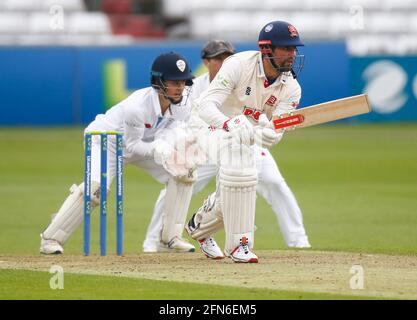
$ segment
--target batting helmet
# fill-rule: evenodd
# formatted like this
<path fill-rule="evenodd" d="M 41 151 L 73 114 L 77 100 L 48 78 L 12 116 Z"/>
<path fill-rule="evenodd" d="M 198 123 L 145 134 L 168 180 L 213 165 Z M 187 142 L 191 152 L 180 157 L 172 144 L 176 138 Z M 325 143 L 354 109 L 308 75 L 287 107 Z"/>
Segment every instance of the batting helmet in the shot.
<path fill-rule="evenodd" d="M 294 46 L 304 46 L 304 44 L 300 38 L 297 30 L 294 26 L 287 22 L 283 21 L 273 21 L 264 26 L 261 30 L 259 35 L 258 42 L 261 51 L 267 47 L 273 46 L 277 47 Z"/>
<path fill-rule="evenodd" d="M 281 73 L 286 72 L 290 72 L 295 79 L 301 70 L 302 70 L 304 62 L 304 55 L 298 55 L 297 52 L 296 60 L 291 68 L 278 66 L 274 59 L 273 49 L 276 47 L 293 47 L 304 46 L 304 45 L 299 36 L 297 29 L 289 23 L 284 21 L 272 21 L 262 28 L 259 34 L 258 45 L 263 56 L 268 59 L 274 68 Z"/>
<path fill-rule="evenodd" d="M 160 88 L 164 80 L 171 80 L 175 81 L 180 80 L 186 80 L 186 86 L 192 86 L 193 82 L 192 80 L 194 77 L 185 58 L 178 54 L 173 52 L 170 52 L 159 55 L 154 61 L 151 68 L 151 85 L 156 88 Z"/>

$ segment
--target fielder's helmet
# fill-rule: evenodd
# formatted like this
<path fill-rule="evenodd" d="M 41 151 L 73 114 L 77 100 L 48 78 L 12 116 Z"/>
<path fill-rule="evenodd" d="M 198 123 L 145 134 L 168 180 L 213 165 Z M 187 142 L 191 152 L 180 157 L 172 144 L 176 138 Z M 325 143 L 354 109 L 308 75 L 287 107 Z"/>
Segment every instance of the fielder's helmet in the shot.
<path fill-rule="evenodd" d="M 270 53 L 270 46 L 278 47 L 291 46 L 304 46 L 304 44 L 301 40 L 299 36 L 298 32 L 294 26 L 287 22 L 283 21 L 273 21 L 264 26 L 261 30 L 259 36 L 258 41 L 258 45 L 260 48 L 262 53 Z"/>
<path fill-rule="evenodd" d="M 175 81 L 180 80 L 186 80 L 186 86 L 192 86 L 193 82 L 192 79 L 194 78 L 189 67 L 188 63 L 185 58 L 178 54 L 173 52 L 170 52 L 159 55 L 154 61 L 151 68 L 151 85 L 159 88 L 162 82 L 166 80 L 171 80 Z"/>

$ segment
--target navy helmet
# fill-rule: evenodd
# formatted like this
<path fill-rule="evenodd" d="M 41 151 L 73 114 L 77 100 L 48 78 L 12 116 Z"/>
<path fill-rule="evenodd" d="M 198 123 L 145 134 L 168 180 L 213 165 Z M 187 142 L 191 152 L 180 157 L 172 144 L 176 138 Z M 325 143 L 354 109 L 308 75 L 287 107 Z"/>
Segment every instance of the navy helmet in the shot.
<path fill-rule="evenodd" d="M 264 26 L 259 33 L 258 44 L 260 50 L 264 57 L 270 60 L 273 67 L 279 72 L 290 72 L 295 79 L 304 66 L 304 55 L 299 55 L 297 50 L 296 60 L 291 68 L 281 67 L 277 65 L 274 61 L 273 49 L 276 47 L 288 47 L 295 46 L 293 47 L 304 46 L 304 44 L 301 40 L 297 29 L 290 23 L 283 21 L 272 21 Z"/>
<path fill-rule="evenodd" d="M 264 26 L 261 30 L 259 35 L 258 44 L 261 50 L 268 49 L 264 47 L 276 46 L 274 47 L 297 46 L 304 46 L 304 43 L 300 40 L 299 34 L 297 30 L 294 26 L 287 22 L 283 21 L 273 21 Z"/>
<path fill-rule="evenodd" d="M 186 86 L 192 86 L 193 82 L 192 80 L 194 77 L 191 72 L 191 70 L 185 58 L 178 54 L 173 52 L 170 52 L 159 55 L 154 61 L 151 68 L 151 83 L 152 87 L 159 89 L 161 86 L 164 87 L 163 82 L 167 80 L 174 80 L 172 81 L 185 80 L 186 82 Z"/>

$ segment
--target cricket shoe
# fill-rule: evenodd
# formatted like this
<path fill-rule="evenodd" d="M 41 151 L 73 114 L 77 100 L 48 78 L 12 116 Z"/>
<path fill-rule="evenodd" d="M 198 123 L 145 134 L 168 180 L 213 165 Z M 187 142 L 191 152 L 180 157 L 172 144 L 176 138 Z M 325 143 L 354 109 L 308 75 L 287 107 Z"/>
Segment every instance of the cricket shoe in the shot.
<path fill-rule="evenodd" d="M 51 239 L 45 239 L 43 238 L 43 234 L 40 234 L 41 238 L 40 253 L 43 254 L 49 254 L 47 255 L 56 254 L 61 254 L 65 251 L 64 250 L 62 246 L 58 241 Z"/>
<path fill-rule="evenodd" d="M 157 252 L 174 252 L 178 253 L 195 252 L 195 247 L 190 243 L 184 239 L 178 238 L 180 237 L 175 236 L 175 237 L 171 239 L 168 243 L 165 243 L 161 241 L 158 245 Z"/>
<path fill-rule="evenodd" d="M 147 237 L 144 241 L 142 245 L 142 252 L 145 253 L 154 253 L 158 252 L 158 250 L 159 242 L 161 241 L 160 238 L 156 237 Z"/>
<path fill-rule="evenodd" d="M 154 246 L 143 246 L 142 252 L 145 253 L 156 253 L 158 252 L 158 248 L 159 244 L 158 244 Z"/>
<path fill-rule="evenodd" d="M 215 259 L 222 259 L 225 257 L 222 251 L 219 247 L 213 237 L 209 237 L 207 238 L 202 240 L 198 240 L 200 247 L 202 251 L 208 258 Z"/>
<path fill-rule="evenodd" d="M 303 249 L 307 249 L 311 248 L 311 245 L 307 242 L 308 243 L 304 242 L 298 242 L 293 246 L 292 247 L 292 248 Z"/>
<path fill-rule="evenodd" d="M 257 255 L 252 252 L 249 247 L 248 239 L 246 237 L 242 237 L 240 241 L 240 245 L 238 246 L 229 254 L 225 252 L 227 256 L 231 258 L 234 262 L 241 263 L 258 263 L 258 259 Z"/>
<path fill-rule="evenodd" d="M 297 240 L 289 243 L 288 246 L 288 247 L 293 248 L 302 249 L 306 249 L 311 248 L 311 246 L 309 242 L 307 237 L 305 236 L 298 238 Z"/>

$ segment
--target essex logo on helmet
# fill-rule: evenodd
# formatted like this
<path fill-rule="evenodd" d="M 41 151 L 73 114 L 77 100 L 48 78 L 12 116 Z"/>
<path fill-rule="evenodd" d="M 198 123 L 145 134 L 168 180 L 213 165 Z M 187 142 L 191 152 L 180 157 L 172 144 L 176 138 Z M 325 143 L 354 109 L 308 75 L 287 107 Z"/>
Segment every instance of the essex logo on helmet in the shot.
<path fill-rule="evenodd" d="M 298 32 L 294 26 L 290 25 L 288 27 L 289 32 L 291 37 L 298 37 Z"/>

